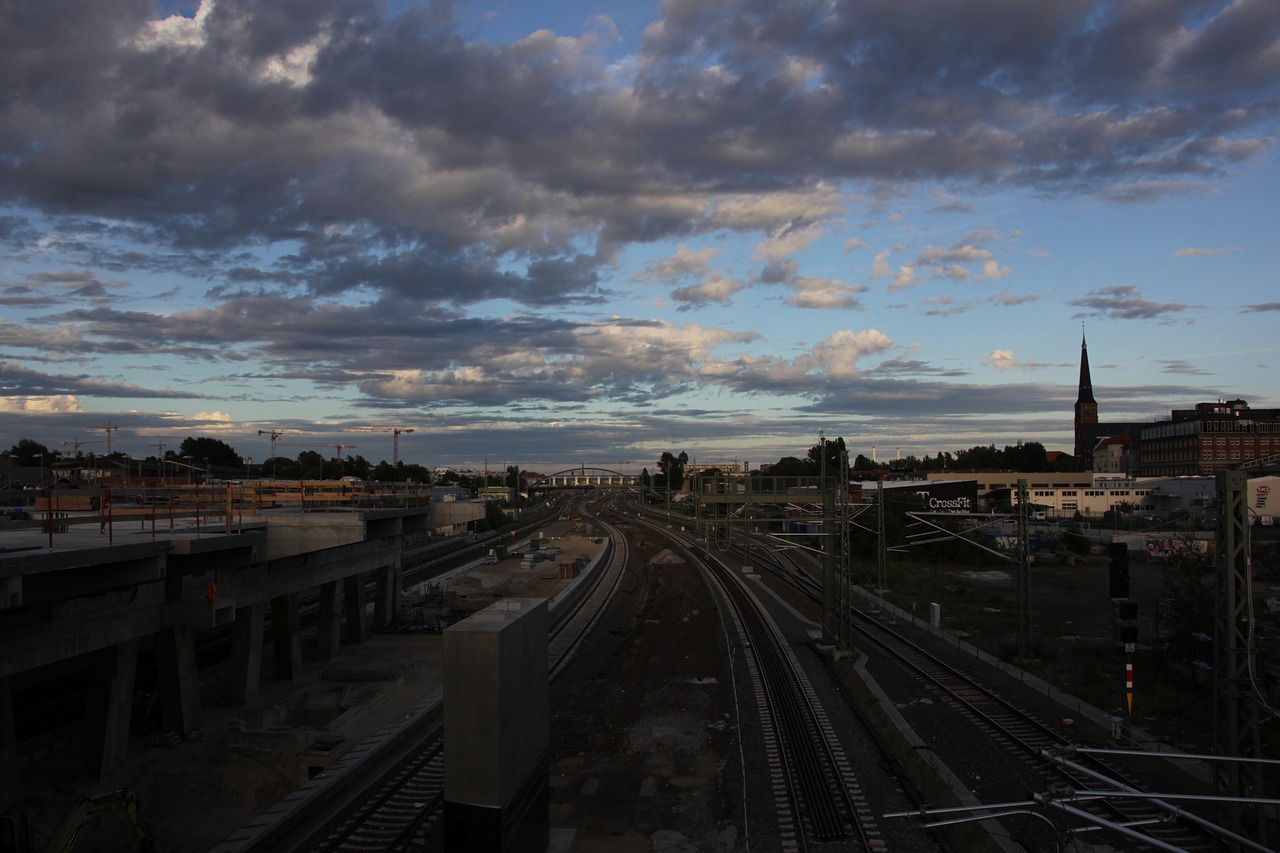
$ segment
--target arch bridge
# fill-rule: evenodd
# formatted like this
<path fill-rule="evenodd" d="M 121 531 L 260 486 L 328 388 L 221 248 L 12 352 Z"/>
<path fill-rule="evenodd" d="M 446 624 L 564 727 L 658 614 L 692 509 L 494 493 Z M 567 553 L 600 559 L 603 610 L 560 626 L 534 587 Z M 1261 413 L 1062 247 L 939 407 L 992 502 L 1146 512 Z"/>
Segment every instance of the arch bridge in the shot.
<path fill-rule="evenodd" d="M 576 489 L 634 489 L 640 486 L 640 475 L 627 474 L 611 469 L 588 466 L 579 466 L 529 480 L 528 485 L 529 492 Z"/>

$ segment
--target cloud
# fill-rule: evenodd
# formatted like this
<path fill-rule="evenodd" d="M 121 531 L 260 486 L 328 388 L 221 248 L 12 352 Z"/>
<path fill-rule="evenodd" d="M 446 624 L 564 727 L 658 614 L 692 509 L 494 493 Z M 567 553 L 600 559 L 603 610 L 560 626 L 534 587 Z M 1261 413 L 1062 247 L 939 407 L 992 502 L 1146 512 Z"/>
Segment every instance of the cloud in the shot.
<path fill-rule="evenodd" d="M 1268 303 L 1262 303 L 1245 306 L 1243 312 L 1261 312 L 1280 311 L 1280 302 L 1270 302 Z"/>
<path fill-rule="evenodd" d="M 985 361 L 999 370 L 1009 370 L 1017 367 L 1013 350 L 1003 349 L 998 349 L 992 351 Z"/>
<path fill-rule="evenodd" d="M 1197 306 L 1181 303 L 1157 303 L 1141 298 L 1139 288 L 1131 286 L 1116 286 L 1092 291 L 1084 298 L 1067 301 L 1068 306 L 1083 308 L 1087 310 L 1074 316 L 1082 316 L 1087 314 L 1105 316 L 1118 319 L 1175 319 L 1180 315 Z"/>
<path fill-rule="evenodd" d="M 1001 305 L 1010 307 L 1025 304 L 1031 302 L 1038 301 L 1040 297 L 1032 294 L 1020 295 L 1016 295 L 1003 293 L 995 297 L 991 301 Z"/>
<path fill-rule="evenodd" d="M 710 261 L 720 253 L 719 249 L 712 247 L 704 248 L 696 251 L 682 245 L 675 255 L 653 261 L 641 269 L 634 277 L 670 283 L 689 278 L 698 278 L 706 276 L 711 272 Z"/>
<path fill-rule="evenodd" d="M 921 305 L 920 313 L 926 316 L 951 316 L 967 312 L 973 309 L 974 305 L 968 302 L 960 303 L 950 296 L 941 296 L 926 300 Z"/>
<path fill-rule="evenodd" d="M 1198 365 L 1190 362 L 1184 359 L 1158 359 L 1157 363 L 1161 365 L 1161 371 L 1167 373 L 1202 376 L 1215 375 L 1211 372 Z"/>
<path fill-rule="evenodd" d="M 857 363 L 861 358 L 889 350 L 894 346 L 892 340 L 876 329 L 869 329 L 861 332 L 843 330 L 828 337 L 814 347 L 811 362 L 813 366 L 823 369 L 828 376 L 839 377 L 857 375 L 861 372 Z"/>
<path fill-rule="evenodd" d="M 868 291 L 868 287 L 857 285 L 847 285 L 839 281 L 799 276 L 794 278 L 787 284 L 794 292 L 785 298 L 786 304 L 800 308 L 853 310 L 862 308 L 857 296 Z"/>
<path fill-rule="evenodd" d="M 0 411 L 13 414 L 79 413 L 83 410 L 78 399 L 71 395 L 60 395 L 58 396 L 12 397 L 0 397 Z"/>
<path fill-rule="evenodd" d="M 1015 370 L 1036 370 L 1043 369 L 1050 365 L 1038 364 L 1029 359 L 1017 360 L 1012 349 L 995 349 L 982 361 L 1002 372 L 1007 372 Z"/>
<path fill-rule="evenodd" d="M 892 276 L 892 271 L 890 268 L 887 259 L 892 250 L 883 250 L 874 256 L 869 277 L 873 280 Z"/>
<path fill-rule="evenodd" d="M 728 305 L 734 295 L 748 285 L 746 281 L 717 277 L 693 285 L 672 290 L 671 299 L 680 306 L 677 310 L 685 311 L 710 304 Z"/>
<path fill-rule="evenodd" d="M 920 280 L 913 265 L 904 265 L 899 268 L 888 288 L 890 292 L 914 287 L 920 284 Z"/>
<path fill-rule="evenodd" d="M 72 400 L 77 397 L 112 397 L 162 399 L 199 397 L 199 391 L 175 391 L 167 389 L 150 389 L 130 383 L 84 374 L 53 374 L 27 368 L 16 362 L 0 362 L 0 387 L 5 388 L 5 395 L 12 398 Z"/>
<path fill-rule="evenodd" d="M 618 287 L 657 286 L 680 311 L 729 306 L 746 287 L 780 287 L 787 307 L 861 310 L 861 289 L 805 256 L 832 236 L 849 252 L 870 247 L 840 230 L 855 203 L 882 227 L 913 234 L 908 212 L 963 213 L 985 192 L 1137 203 L 1214 192 L 1221 176 L 1272 153 L 1280 100 L 1276 3 L 943 2 L 773 3 L 757 0 L 662 3 L 632 54 L 618 58 L 618 28 L 597 18 L 575 33 L 540 29 L 506 41 L 479 41 L 450 4 L 200 2 L 193 17 L 157 17 L 154 4 L 71 1 L 7 5 L 0 13 L 0 247 L 5 262 L 0 329 L 9 399 L 204 398 L 210 372 L 248 398 L 280 397 L 289 381 L 354 406 L 585 406 L 601 401 L 646 405 L 697 388 L 811 398 L 815 410 L 902 402 L 903 410 L 978 405 L 949 390 L 902 379 L 944 371 L 922 358 L 887 358 L 889 335 L 843 332 L 799 357 L 750 333 L 621 317 L 599 321 Z M 914 231 L 933 241 L 874 253 L 867 278 L 901 291 L 931 280 L 981 283 L 1009 278 L 1007 234 Z M 1125 319 L 1184 318 L 1194 306 L 1150 301 L 1134 288 L 1103 288 L 1068 304 L 1087 313 Z M 162 364 L 169 387 L 142 387 L 133 371 L 96 366 L 110 356 L 120 364 Z M 754 247 L 755 274 L 721 247 L 743 238 Z M 925 302 L 925 310 L 952 312 L 972 307 L 948 295 Z M 636 278 L 624 272 L 629 258 L 657 256 Z M 208 418 L 234 410 L 222 399 L 200 403 Z M 1003 295 L 993 299 L 1008 306 L 1038 298 Z M 980 404 L 1015 399 L 993 391 Z"/>
<path fill-rule="evenodd" d="M 1203 248 L 1190 247 L 1177 250 L 1172 254 L 1176 257 L 1215 255 L 1227 254 L 1241 251 L 1241 247 Z"/>

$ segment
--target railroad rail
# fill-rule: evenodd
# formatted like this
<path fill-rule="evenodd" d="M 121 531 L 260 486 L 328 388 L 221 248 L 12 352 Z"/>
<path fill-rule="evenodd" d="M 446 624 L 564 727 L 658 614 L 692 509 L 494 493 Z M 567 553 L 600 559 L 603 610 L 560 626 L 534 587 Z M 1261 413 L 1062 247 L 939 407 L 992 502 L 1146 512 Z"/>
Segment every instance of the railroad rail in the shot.
<path fill-rule="evenodd" d="M 818 847 L 825 849 L 879 850 L 884 847 L 875 818 L 867 807 L 857 776 L 804 670 L 767 610 L 743 581 L 741 574 L 701 548 L 695 541 L 652 521 L 642 520 L 643 524 L 668 539 L 690 563 L 702 569 L 723 602 L 743 648 L 749 649 L 748 666 L 763 727 L 784 851 L 802 851 Z"/>
<path fill-rule="evenodd" d="M 1018 798 L 971 815 L 1043 816 L 1056 834 L 1069 837 L 1108 831 L 1114 839 L 1125 839 L 1153 849 L 1191 853 L 1218 849 L 1225 830 L 1208 820 L 1155 795 L 1125 767 L 1119 750 L 1106 761 L 1010 700 L 976 676 L 965 673 L 908 639 L 899 628 L 864 610 L 854 610 L 851 626 L 860 640 L 860 650 L 885 656 L 941 694 L 977 726 L 985 742 L 1004 744 L 1011 758 L 991 756 L 988 775 L 1016 778 L 1005 789 L 1018 791 Z M 821 601 L 821 586 L 808 566 L 780 555 L 769 555 L 758 545 L 751 550 L 753 563 L 818 605 Z M 1243 839 L 1231 838 L 1245 849 L 1263 851 L 1267 849 Z M 1078 789 L 1098 795 L 1078 798 L 1070 794 Z M 1024 833 L 1033 837 L 1036 832 L 1023 828 Z M 1048 793 L 1025 795 L 1040 789 Z M 1058 839 L 1046 841 L 1051 847 Z"/>
<path fill-rule="evenodd" d="M 341 815 L 301 839 L 290 839 L 291 850 L 331 853 L 354 853 L 358 851 L 404 851 L 425 849 L 442 811 L 444 783 L 443 762 L 446 747 L 439 705 L 432 712 L 436 717 L 419 741 L 404 748 L 400 758 L 375 781 L 357 792 L 348 792 L 348 804 L 341 808 Z M 556 678 L 576 655 L 605 607 L 616 593 L 628 558 L 628 545 L 618 529 L 600 519 L 594 519 L 611 543 L 595 573 L 551 600 L 548 660 L 548 678 Z M 272 849 L 280 849 L 279 840 L 274 840 Z"/>

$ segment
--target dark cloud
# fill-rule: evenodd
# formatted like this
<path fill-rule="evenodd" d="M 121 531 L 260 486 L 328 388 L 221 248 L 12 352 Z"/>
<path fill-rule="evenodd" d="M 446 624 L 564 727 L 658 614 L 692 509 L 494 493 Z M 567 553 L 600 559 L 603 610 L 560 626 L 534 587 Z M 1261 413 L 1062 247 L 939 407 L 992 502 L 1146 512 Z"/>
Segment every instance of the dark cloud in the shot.
<path fill-rule="evenodd" d="M 924 179 L 946 186 L 932 210 L 968 212 L 971 191 L 1011 187 L 1041 196 L 1089 194 L 1128 204 L 1211 190 L 1218 175 L 1272 148 L 1280 102 L 1280 5 L 1271 0 L 1056 0 L 871 0 L 834 4 L 821 0 L 666 0 L 634 57 L 614 67 L 588 34 L 539 32 L 505 45 L 469 41 L 447 2 L 387 8 L 374 0 L 218 0 L 196 20 L 158 22 L 152 0 L 53 0 L 0 5 L 0 243 L 6 260 L 58 257 L 58 270 L 33 276 L 5 270 L 0 305 L 29 312 L 22 323 L 0 323 L 2 356 L 13 361 L 87 365 L 100 355 L 162 355 L 177 386 L 187 365 L 216 365 L 247 398 L 299 378 L 337 399 L 356 388 L 370 408 L 462 411 L 488 405 L 527 415 L 515 445 L 541 433 L 534 422 L 606 402 L 645 411 L 695 388 L 810 400 L 813 417 L 840 411 L 926 419 L 946 411 L 991 428 L 984 413 L 1070 411 L 1066 389 L 946 385 L 963 372 L 902 356 L 889 339 L 859 341 L 849 356 L 744 354 L 759 338 L 696 325 L 557 319 L 556 308 L 603 305 L 624 252 L 636 244 L 736 233 L 758 241 L 757 274 L 739 276 L 696 250 L 654 265 L 628 285 L 654 288 L 683 308 L 724 305 L 749 286 L 792 308 L 860 311 L 863 287 L 844 282 L 845 269 L 804 276 L 798 261 L 807 234 L 846 214 L 846 193 L 861 192 L 869 215 L 889 217 L 897 186 Z M 892 289 L 943 279 L 981 282 L 1006 276 L 1004 234 L 944 235 L 902 257 Z M 7 367 L 7 395 L 170 396 L 118 378 Z M 1147 300 L 1136 287 L 1107 287 L 1067 303 L 1082 313 L 1124 319 L 1185 320 L 1196 306 Z M 646 424 L 702 440 L 728 428 L 694 416 Z M 932 300 L 920 310 L 946 316 L 973 305 Z M 501 303 L 502 319 L 470 317 L 481 303 Z M 591 440 L 626 442 L 627 431 L 601 429 Z M 137 310 L 146 285 L 163 294 Z M 765 203 L 785 194 L 810 203 Z M 1036 298 L 996 296 L 1009 306 Z"/>
<path fill-rule="evenodd" d="M 11 362 L 0 362 L 0 385 L 6 397 L 50 397 L 64 395 L 153 399 L 194 399 L 203 396 L 193 391 L 148 389 L 130 383 L 106 380 L 86 374 L 53 374 L 32 370 Z"/>
<path fill-rule="evenodd" d="M 1206 376 L 1213 375 L 1213 372 L 1206 370 L 1201 366 L 1188 361 L 1184 359 L 1158 359 L 1157 363 L 1161 365 L 1161 372 L 1185 375 L 1191 375 Z"/>
<path fill-rule="evenodd" d="M 1142 298 L 1140 289 L 1132 286 L 1116 286 L 1092 291 L 1083 298 L 1067 301 L 1069 306 L 1087 309 L 1073 316 L 1105 316 L 1120 319 L 1148 320 L 1153 319 L 1171 320 L 1176 319 L 1189 322 L 1191 318 L 1185 317 L 1185 312 L 1200 307 L 1182 303 L 1158 303 Z"/>
<path fill-rule="evenodd" d="M 296 243 L 294 282 L 322 293 L 361 287 L 386 288 L 457 302 L 501 297 L 541 306 L 559 299 L 599 299 L 599 269 L 621 245 L 701 233 L 710 227 L 705 204 L 717 194 L 812 186 L 815 180 L 934 178 L 1096 190 L 1116 199 L 1147 200 L 1169 192 L 1196 191 L 1197 181 L 1263 149 L 1280 93 L 1280 8 L 1267 0 L 1022 4 L 998 0 L 897 2 L 669 2 L 646 37 L 630 88 L 612 76 L 587 38 L 558 39 L 543 32 L 504 46 L 467 42 L 445 3 L 416 6 L 385 20 L 380 4 L 347 0 L 277 3 L 219 2 L 183 35 L 152 24 L 150 3 L 64 2 L 9 6 L 0 66 L 0 198 L 33 206 L 54 218 L 75 215 L 119 222 L 160 251 L 251 250 L 269 243 Z"/>

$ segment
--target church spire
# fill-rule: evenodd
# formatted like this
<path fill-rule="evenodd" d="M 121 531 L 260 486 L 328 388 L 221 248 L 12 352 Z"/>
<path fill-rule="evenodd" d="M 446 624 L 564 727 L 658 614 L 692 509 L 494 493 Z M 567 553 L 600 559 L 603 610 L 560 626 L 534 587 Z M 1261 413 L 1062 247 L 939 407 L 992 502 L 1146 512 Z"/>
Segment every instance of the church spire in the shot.
<path fill-rule="evenodd" d="M 1074 409 L 1074 450 L 1078 471 L 1091 471 L 1093 467 L 1092 452 L 1098 429 L 1098 405 L 1094 397 L 1087 351 L 1087 344 L 1082 329 L 1081 355 L 1078 394 Z"/>
<path fill-rule="evenodd" d="M 1082 341 L 1077 406 L 1077 411 L 1082 404 L 1091 404 L 1095 407 L 1094 412 L 1096 416 L 1096 402 L 1093 392 L 1087 349 L 1087 342 L 1082 331 Z"/>

